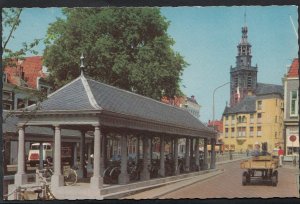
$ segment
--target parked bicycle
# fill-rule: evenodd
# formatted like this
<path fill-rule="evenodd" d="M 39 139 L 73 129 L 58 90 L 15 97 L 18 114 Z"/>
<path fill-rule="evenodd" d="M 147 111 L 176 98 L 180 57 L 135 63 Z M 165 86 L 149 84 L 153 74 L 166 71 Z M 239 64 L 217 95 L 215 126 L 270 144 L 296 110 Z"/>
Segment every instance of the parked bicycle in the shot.
<path fill-rule="evenodd" d="M 76 170 L 71 168 L 68 166 L 63 166 L 63 169 L 64 183 L 66 186 L 75 185 L 77 182 L 78 177 L 77 174 Z M 54 173 L 53 166 L 51 162 L 47 160 L 47 164 L 44 170 L 44 175 L 46 179 L 47 182 L 49 182 L 51 181 L 51 177 Z"/>

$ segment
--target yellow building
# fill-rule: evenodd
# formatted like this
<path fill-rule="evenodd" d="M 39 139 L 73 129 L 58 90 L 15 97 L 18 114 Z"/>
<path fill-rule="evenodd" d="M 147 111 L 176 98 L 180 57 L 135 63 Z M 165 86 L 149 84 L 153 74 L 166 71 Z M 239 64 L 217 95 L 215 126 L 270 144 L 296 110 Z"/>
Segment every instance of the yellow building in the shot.
<path fill-rule="evenodd" d="M 246 96 L 240 101 L 232 107 L 226 107 L 224 111 L 222 119 L 223 121 L 223 134 L 221 139 L 224 143 L 224 151 L 232 150 L 237 152 L 241 151 L 245 152 L 248 148 L 249 151 L 253 150 L 255 143 L 259 143 L 261 147 L 263 143 L 267 143 L 268 152 L 272 152 L 273 149 L 280 146 L 283 147 L 283 95 L 283 87 L 279 85 L 266 84 L 258 83 L 257 86 L 255 95 L 250 95 Z"/>

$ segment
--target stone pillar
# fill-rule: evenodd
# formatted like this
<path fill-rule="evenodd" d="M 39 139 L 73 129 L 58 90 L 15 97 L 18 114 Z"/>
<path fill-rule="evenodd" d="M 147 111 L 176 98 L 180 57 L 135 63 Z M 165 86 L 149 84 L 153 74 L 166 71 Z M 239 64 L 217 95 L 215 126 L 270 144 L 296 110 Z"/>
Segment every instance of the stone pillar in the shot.
<path fill-rule="evenodd" d="M 137 134 L 136 143 L 136 163 L 137 165 L 139 160 L 140 154 L 140 138 Z"/>
<path fill-rule="evenodd" d="M 170 151 L 171 155 L 172 154 L 173 157 L 174 155 L 174 149 L 173 144 L 173 140 L 171 137 L 170 142 L 170 149 L 169 147 Z"/>
<path fill-rule="evenodd" d="M 61 173 L 61 130 L 59 126 L 57 126 L 59 125 L 55 126 L 55 132 L 54 149 L 54 173 L 51 178 L 51 187 L 56 187 L 63 186 L 64 184 L 64 179 L 62 174 Z"/>
<path fill-rule="evenodd" d="M 162 136 L 164 135 L 160 136 L 160 164 L 159 175 L 162 177 L 166 176 L 165 175 L 165 154 L 164 156 L 165 150 L 165 145 L 164 136 Z"/>
<path fill-rule="evenodd" d="M 199 138 L 196 138 L 195 147 L 195 162 L 197 170 L 200 170 L 199 153 Z"/>
<path fill-rule="evenodd" d="M 100 162 L 100 173 L 102 177 L 104 172 L 105 168 L 104 163 L 104 159 L 105 143 L 105 133 L 106 135 L 105 131 L 101 130 L 100 129 L 101 133 L 101 141 L 100 145 L 101 145 Z"/>
<path fill-rule="evenodd" d="M 77 165 L 77 143 L 76 141 L 73 145 L 73 167 L 75 167 L 76 169 Z"/>
<path fill-rule="evenodd" d="M 87 152 L 88 157 L 88 161 L 87 168 L 92 168 L 91 159 L 90 155 L 93 153 L 91 151 L 92 143 L 88 143 L 87 145 L 88 149 L 88 154 Z"/>
<path fill-rule="evenodd" d="M 190 149 L 189 138 L 186 138 L 186 145 L 185 160 L 185 171 L 189 171 L 190 165 L 190 155 L 189 157 Z"/>
<path fill-rule="evenodd" d="M 207 170 L 208 168 L 207 158 L 208 156 L 208 152 L 207 148 L 208 142 L 207 140 L 209 139 L 205 138 L 204 139 L 204 155 L 203 166 L 203 170 Z"/>
<path fill-rule="evenodd" d="M 80 144 L 80 165 L 78 171 L 78 177 L 81 178 L 86 178 L 86 174 L 85 161 L 85 131 L 81 131 Z M 88 154 L 87 156 L 89 156 Z"/>
<path fill-rule="evenodd" d="M 18 163 L 17 172 L 14 177 L 14 182 L 15 186 L 19 186 L 27 183 L 27 176 L 25 172 L 25 139 L 24 126 L 18 126 L 18 131 L 19 135 L 18 142 Z"/>
<path fill-rule="evenodd" d="M 94 162 L 93 177 L 91 177 L 90 183 L 90 187 L 93 189 L 97 189 L 95 190 L 102 188 L 103 184 L 103 178 L 100 174 L 100 162 L 101 144 L 100 146 L 101 136 L 100 128 L 99 126 L 95 126 L 94 137 Z"/>
<path fill-rule="evenodd" d="M 143 165 L 143 169 L 141 173 L 141 180 L 149 180 L 150 178 L 150 174 L 149 170 L 150 164 L 150 141 L 148 137 L 143 137 Z"/>
<path fill-rule="evenodd" d="M 107 167 L 108 163 L 107 159 L 108 161 L 107 156 L 107 145 L 108 141 L 107 137 L 107 133 L 105 132 L 103 136 L 104 147 L 103 148 L 103 165 L 104 171 Z"/>
<path fill-rule="evenodd" d="M 44 143 L 40 142 L 39 151 L 39 169 L 42 170 L 43 168 L 43 144 Z"/>
<path fill-rule="evenodd" d="M 152 162 L 152 158 L 153 154 L 152 156 L 153 149 L 153 145 L 152 143 L 153 141 L 153 137 L 150 137 L 150 165 Z"/>
<path fill-rule="evenodd" d="M 121 184 L 127 184 L 129 181 L 129 176 L 127 172 L 127 152 L 127 135 L 121 135 L 121 172 L 118 178 L 118 183 Z"/>
<path fill-rule="evenodd" d="M 211 140 L 211 158 L 210 165 L 210 169 L 215 169 L 215 159 L 216 161 L 215 157 L 216 155 L 215 150 L 215 145 L 216 141 L 213 137 Z"/>
<path fill-rule="evenodd" d="M 178 137 L 174 138 L 174 168 L 175 172 L 174 173 L 175 175 L 179 175 L 178 162 L 178 138 L 176 138 Z"/>
<path fill-rule="evenodd" d="M 190 167 L 192 164 L 193 159 L 193 155 L 194 151 L 193 153 L 194 149 L 194 138 L 190 138 Z"/>

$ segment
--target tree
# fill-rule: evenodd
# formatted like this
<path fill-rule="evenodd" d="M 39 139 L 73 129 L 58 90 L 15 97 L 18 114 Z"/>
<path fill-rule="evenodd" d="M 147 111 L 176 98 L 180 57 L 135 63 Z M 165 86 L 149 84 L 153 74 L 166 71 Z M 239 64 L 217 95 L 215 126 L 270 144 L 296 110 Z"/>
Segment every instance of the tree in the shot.
<path fill-rule="evenodd" d="M 173 40 L 167 33 L 169 22 L 160 14 L 160 10 L 156 8 L 78 8 L 74 9 L 62 9 L 66 19 L 59 18 L 49 26 L 45 42 L 46 46 L 43 57 L 45 66 L 47 66 L 50 73 L 49 81 L 57 88 L 78 77 L 80 73 L 79 65 L 80 61 L 79 58 L 82 52 L 85 57 L 84 63 L 86 67 L 84 71 L 85 75 L 102 82 L 128 90 L 159 100 L 163 94 L 169 97 L 181 94 L 179 87 L 180 77 L 187 64 L 179 53 L 172 51 Z"/>
<path fill-rule="evenodd" d="M 20 50 L 14 51 L 8 48 L 8 43 L 15 38 L 13 34 L 21 23 L 21 21 L 20 17 L 23 10 L 24 9 L 16 8 L 3 8 L 2 11 L 2 26 L 4 33 L 3 31 L 2 40 L 2 46 L 3 52 L 2 59 L 3 67 L 10 66 L 16 66 L 16 61 L 19 59 L 24 59 L 24 56 L 28 53 L 37 54 L 37 53 L 34 49 L 35 46 L 39 43 L 41 39 L 34 39 L 33 42 L 29 43 L 23 42 L 22 47 Z"/>

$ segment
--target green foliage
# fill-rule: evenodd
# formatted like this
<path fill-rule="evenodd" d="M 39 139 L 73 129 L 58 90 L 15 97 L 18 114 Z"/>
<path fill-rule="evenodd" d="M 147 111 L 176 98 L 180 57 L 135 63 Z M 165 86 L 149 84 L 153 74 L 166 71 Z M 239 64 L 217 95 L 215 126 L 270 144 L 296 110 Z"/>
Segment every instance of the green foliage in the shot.
<path fill-rule="evenodd" d="M 29 43 L 23 42 L 22 47 L 20 50 L 14 51 L 8 48 L 7 46 L 10 41 L 14 39 L 13 33 L 14 33 L 20 24 L 21 22 L 20 16 L 22 12 L 22 9 L 18 8 L 3 8 L 2 11 L 2 28 L 5 34 L 4 36 L 2 33 L 2 45 L 3 53 L 2 57 L 3 63 L 3 67 L 8 66 L 12 66 L 10 67 L 16 66 L 16 59 L 23 59 L 26 54 L 26 53 L 30 53 L 36 55 L 37 53 L 34 49 L 35 46 L 37 46 L 41 39 L 36 39 L 31 43 Z"/>
<path fill-rule="evenodd" d="M 77 8 L 75 9 L 63 9 L 66 18 L 62 19 L 60 18 L 49 26 L 45 40 L 46 48 L 44 52 L 44 64 L 47 66 L 50 73 L 49 81 L 55 86 L 59 87 L 79 76 L 80 72 L 80 54 L 84 54 L 85 75 L 102 82 L 128 90 L 159 100 L 162 96 L 162 92 L 169 97 L 180 94 L 179 83 L 183 70 L 187 65 L 182 56 L 171 49 L 174 42 L 167 33 L 169 22 L 160 14 L 160 10 L 156 8 Z"/>

